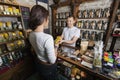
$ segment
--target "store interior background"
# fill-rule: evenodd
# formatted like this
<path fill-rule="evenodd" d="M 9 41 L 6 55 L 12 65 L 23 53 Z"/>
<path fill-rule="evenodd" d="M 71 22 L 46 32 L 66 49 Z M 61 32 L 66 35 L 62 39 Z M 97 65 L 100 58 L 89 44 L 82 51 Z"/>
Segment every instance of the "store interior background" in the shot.
<path fill-rule="evenodd" d="M 93 9 L 97 8 L 101 8 L 110 7 L 110 6 L 113 1 L 114 0 L 95 0 L 97 1 L 92 2 L 94 1 L 88 3 L 86 2 L 87 3 L 82 3 L 80 6 L 80 8 L 81 10 L 85 8 L 89 8 L 87 9 L 91 8 L 95 8 Z M 50 5 L 54 4 L 53 0 L 37 0 L 40 2 L 48 1 L 48 5 L 50 14 L 50 22 L 48 30 L 47 27 L 45 31 L 46 31 L 46 32 L 51 34 L 52 30 L 50 29 L 52 28 L 51 23 L 51 10 Z M 17 0 L 17 2 L 21 5 L 26 6 L 31 8 L 32 6 L 36 4 L 36 0 Z M 120 38 L 118 38 L 115 45 L 114 49 L 117 50 L 115 49 L 119 49 L 120 45 Z M 108 42 L 106 50 L 109 50 L 110 44 L 111 46 L 112 37 L 110 37 Z M 66 10 L 65 6 L 62 10 Z M 62 0 L 60 1 L 64 1 L 66 0 Z"/>
<path fill-rule="evenodd" d="M 52 15 L 51 11 L 52 13 L 50 5 L 54 4 L 53 0 L 39 0 L 35 1 L 37 0 L 15 0 L 17 1 L 19 5 L 29 7 L 30 8 L 37 3 L 37 1 L 41 2 L 40 3 L 40 4 L 44 4 L 44 2 L 44 1 L 48 1 L 48 3 L 45 3 L 47 5 L 49 12 L 50 15 L 49 28 L 46 28 L 45 31 L 47 33 L 52 34 Z M 90 9 L 88 8 L 92 9 L 103 8 L 110 7 L 111 3 L 115 0 L 94 0 L 96 1 L 88 2 L 90 3 L 86 2 L 81 4 L 80 7 L 81 11 L 83 9 Z M 117 39 L 114 49 L 116 49 L 114 50 L 120 49 L 120 38 Z M 111 45 L 112 39 L 114 37 L 110 37 L 108 42 L 107 45 L 106 51 L 107 49 L 108 51 Z M 27 79 L 28 80 L 34 80 L 36 79 L 33 79 L 38 77 L 39 78 L 38 74 L 32 74 L 34 75 Z M 58 10 L 61 12 L 69 10 L 68 9 L 68 7 L 64 7 Z M 31 60 L 27 62 L 29 62 L 28 64 L 30 64 L 28 66 L 32 68 L 33 69 L 34 69 L 33 66 L 35 65 L 31 64 L 33 62 L 30 62 L 32 60 L 30 59 Z M 21 77 L 22 76 L 25 74 L 26 74 L 28 73 L 19 74 L 20 73 L 20 69 L 17 74 L 16 72 L 15 74 Z M 9 21 L 10 21 L 13 19 L 5 18 Z M 31 74 L 29 73 L 30 71 L 33 72 L 30 70 L 28 70 L 28 72 L 31 76 Z M 66 0 L 59 0 L 62 1 L 68 1 Z M 28 68 L 25 63 L 25 67 L 26 65 L 25 70 L 26 68 L 27 67 Z M 19 79 L 15 79 L 13 80 L 17 80 Z M 1 17 L 0 21 L 2 19 Z M 23 65 L 22 68 L 24 67 Z M 21 71 L 22 73 L 22 70 Z"/>

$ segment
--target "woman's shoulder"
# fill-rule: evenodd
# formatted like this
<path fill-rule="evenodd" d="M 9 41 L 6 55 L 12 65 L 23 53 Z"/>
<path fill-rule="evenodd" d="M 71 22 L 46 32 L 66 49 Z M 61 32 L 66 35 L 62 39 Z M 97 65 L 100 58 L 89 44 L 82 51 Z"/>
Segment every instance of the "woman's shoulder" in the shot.
<path fill-rule="evenodd" d="M 44 33 L 43 37 L 49 39 L 53 39 L 52 35 L 45 33 Z"/>

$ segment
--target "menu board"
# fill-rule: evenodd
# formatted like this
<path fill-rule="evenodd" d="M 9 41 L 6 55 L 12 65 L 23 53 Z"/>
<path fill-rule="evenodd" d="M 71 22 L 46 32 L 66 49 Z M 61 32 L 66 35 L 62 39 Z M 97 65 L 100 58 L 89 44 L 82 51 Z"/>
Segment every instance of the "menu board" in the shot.
<path fill-rule="evenodd" d="M 28 7 L 20 6 L 23 19 L 29 19 L 30 13 L 30 8 Z"/>
<path fill-rule="evenodd" d="M 30 12 L 30 8 L 29 7 L 21 6 L 20 7 L 22 15 L 25 28 L 26 29 L 30 28 L 29 27 L 29 24 L 28 26 L 29 22 Z"/>

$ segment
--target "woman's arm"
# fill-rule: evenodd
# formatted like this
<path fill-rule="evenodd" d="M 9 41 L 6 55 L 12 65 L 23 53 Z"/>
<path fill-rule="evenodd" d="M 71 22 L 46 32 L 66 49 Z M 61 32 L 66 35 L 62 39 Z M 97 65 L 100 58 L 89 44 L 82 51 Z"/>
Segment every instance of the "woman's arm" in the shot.
<path fill-rule="evenodd" d="M 55 63 L 57 58 L 56 55 L 57 54 L 54 47 L 54 42 L 52 36 L 46 41 L 45 46 L 45 51 L 46 49 L 45 53 L 46 51 L 46 55 L 49 61 L 49 63 L 54 64 Z"/>

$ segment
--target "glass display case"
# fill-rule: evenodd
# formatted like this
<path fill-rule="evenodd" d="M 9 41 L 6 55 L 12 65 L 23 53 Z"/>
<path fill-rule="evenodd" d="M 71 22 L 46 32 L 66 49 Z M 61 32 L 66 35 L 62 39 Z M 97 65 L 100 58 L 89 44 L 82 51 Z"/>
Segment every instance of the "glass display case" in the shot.
<path fill-rule="evenodd" d="M 105 56 L 102 55 L 105 55 L 103 51 L 100 49 L 104 48 L 102 46 L 103 42 L 98 42 L 94 44 L 93 42 L 82 42 L 80 48 L 72 47 L 67 45 L 61 44 L 59 48 L 58 49 L 58 59 L 57 61 L 59 69 L 58 69 L 60 73 L 67 77 L 69 79 L 75 78 L 76 79 L 78 75 L 81 79 L 78 80 L 80 80 L 84 78 L 84 79 L 89 80 L 93 80 L 94 77 L 94 79 L 103 80 L 117 80 L 119 79 L 118 75 L 115 77 L 111 76 L 114 74 L 110 73 L 112 74 L 110 75 L 104 72 L 105 67 L 102 66 L 106 63 L 102 62 L 102 59 L 105 59 Z M 66 47 L 71 50 L 75 50 L 71 52 L 64 52 L 64 48 Z M 73 72 L 73 69 L 78 70 L 75 72 Z M 82 76 L 82 72 L 84 73 Z M 94 47 L 92 46 L 95 45 Z M 66 71 L 67 68 L 67 73 Z"/>

